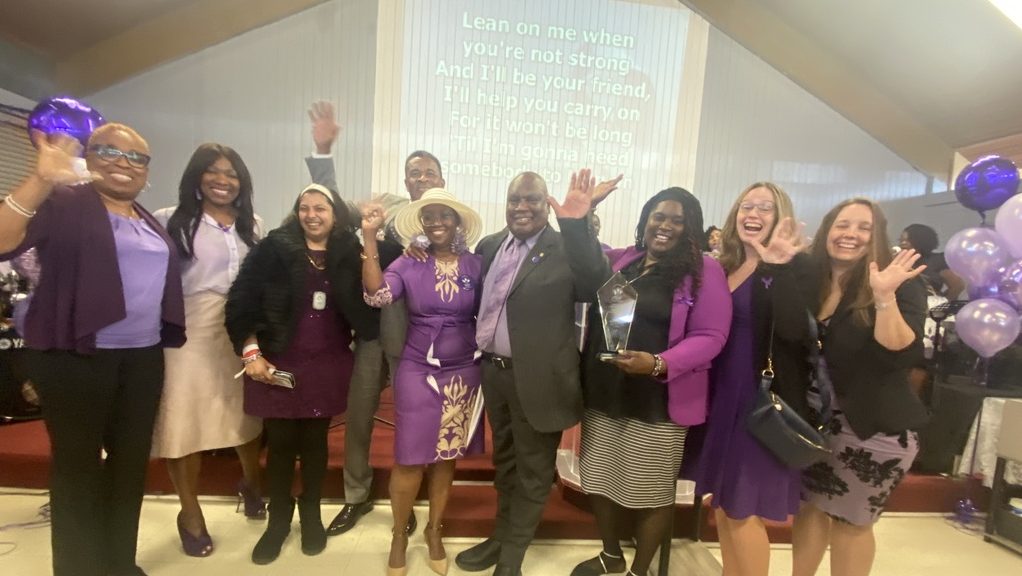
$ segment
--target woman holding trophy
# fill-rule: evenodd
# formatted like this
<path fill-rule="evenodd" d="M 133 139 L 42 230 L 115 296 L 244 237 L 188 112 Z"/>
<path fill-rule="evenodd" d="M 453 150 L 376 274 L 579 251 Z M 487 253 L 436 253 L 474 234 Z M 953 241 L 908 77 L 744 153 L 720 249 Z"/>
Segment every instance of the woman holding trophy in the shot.
<path fill-rule="evenodd" d="M 563 204 L 551 200 L 575 274 L 585 279 L 591 298 L 601 304 L 592 308 L 583 363 L 584 412 L 580 458 L 581 487 L 590 496 L 604 548 L 598 556 L 577 565 L 571 575 L 582 576 L 624 572 L 626 565 L 617 532 L 630 513 L 635 517 L 636 550 L 628 574 L 645 574 L 659 545 L 670 528 L 678 474 L 683 456 L 687 427 L 705 421 L 710 362 L 723 349 L 731 322 L 731 299 L 721 265 L 701 252 L 703 229 L 701 205 L 689 191 L 675 187 L 661 191 L 644 204 L 637 224 L 634 247 L 602 251 L 585 219 L 599 195 L 588 168 L 574 174 Z M 664 457 L 651 460 L 643 447 L 656 446 Z M 624 311 L 623 318 L 607 318 L 612 298 L 615 309 Z"/>

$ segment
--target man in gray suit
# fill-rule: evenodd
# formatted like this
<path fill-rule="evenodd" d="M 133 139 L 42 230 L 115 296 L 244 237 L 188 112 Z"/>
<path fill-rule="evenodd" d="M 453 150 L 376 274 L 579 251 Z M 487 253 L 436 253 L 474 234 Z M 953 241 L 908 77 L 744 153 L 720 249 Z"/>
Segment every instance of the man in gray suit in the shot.
<path fill-rule="evenodd" d="M 404 302 L 400 301 L 381 309 L 380 340 L 356 340 L 354 368 L 349 390 L 346 417 L 344 480 L 345 486 L 345 505 L 327 528 L 328 535 L 340 534 L 352 529 L 362 516 L 372 510 L 373 504 L 369 499 L 373 470 L 369 463 L 369 453 L 375 414 L 379 405 L 380 394 L 385 384 L 384 357 L 393 375 L 396 371 L 404 344 L 407 325 L 407 314 Z M 405 184 L 408 196 L 385 193 L 371 199 L 385 208 L 388 217 L 380 247 L 381 267 L 385 268 L 402 253 L 403 248 L 393 226 L 393 218 L 399 208 L 420 197 L 426 190 L 445 186 L 439 161 L 429 152 L 415 151 L 405 162 Z M 335 119 L 334 106 L 328 102 L 316 102 L 309 111 L 316 154 L 305 159 L 313 181 L 338 192 L 332 147 L 341 129 Z M 359 223 L 360 208 L 350 199 L 345 199 L 349 210 Z M 415 531 L 416 521 L 414 513 L 410 516 L 407 528 L 408 533 Z"/>
<path fill-rule="evenodd" d="M 455 561 L 462 570 L 481 571 L 496 565 L 494 576 L 517 576 L 526 551 L 534 534 L 554 480 L 556 454 L 562 431 L 577 424 L 583 411 L 579 374 L 579 356 L 574 335 L 574 304 L 576 300 L 576 278 L 572 275 L 559 233 L 548 226 L 547 184 L 537 173 L 525 172 L 512 179 L 507 193 L 506 214 L 507 229 L 482 239 L 475 251 L 484 257 L 484 280 L 477 326 L 477 342 L 483 353 L 483 387 L 486 410 L 492 427 L 498 508 L 495 531 L 489 539 L 458 554 Z"/>

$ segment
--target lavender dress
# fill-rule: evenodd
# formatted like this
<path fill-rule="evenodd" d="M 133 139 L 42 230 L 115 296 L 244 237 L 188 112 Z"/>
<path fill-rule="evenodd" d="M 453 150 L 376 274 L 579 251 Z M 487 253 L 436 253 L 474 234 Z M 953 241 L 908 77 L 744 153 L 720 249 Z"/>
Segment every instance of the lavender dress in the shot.
<path fill-rule="evenodd" d="M 797 512 L 800 500 L 800 472 L 787 467 L 765 449 L 748 431 L 746 420 L 755 399 L 759 382 L 759 369 L 755 365 L 755 323 L 752 307 L 755 275 L 751 275 L 732 293 L 733 317 L 730 335 L 723 351 L 713 362 L 710 409 L 707 420 L 704 443 L 695 479 L 701 493 L 713 493 L 712 506 L 722 508 L 730 518 L 743 519 L 753 515 L 772 520 L 786 522 L 788 515 Z"/>
<path fill-rule="evenodd" d="M 422 465 L 479 453 L 483 451 L 481 372 L 475 339 L 475 321 L 482 284 L 482 256 L 464 253 L 453 263 L 443 263 L 430 256 L 427 262 L 402 257 L 390 265 L 384 274 L 385 285 L 375 295 L 366 295 L 366 302 L 378 308 L 402 297 L 406 300 L 409 319 L 406 341 L 394 382 L 396 417 L 395 458 L 399 465 Z"/>

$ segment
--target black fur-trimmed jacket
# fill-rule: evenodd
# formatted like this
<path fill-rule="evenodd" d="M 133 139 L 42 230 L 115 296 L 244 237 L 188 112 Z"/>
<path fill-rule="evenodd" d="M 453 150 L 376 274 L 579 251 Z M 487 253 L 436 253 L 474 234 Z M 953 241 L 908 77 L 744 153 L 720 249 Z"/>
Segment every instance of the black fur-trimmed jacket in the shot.
<path fill-rule="evenodd" d="M 307 297 L 306 285 L 309 265 L 305 240 L 302 232 L 285 224 L 271 232 L 249 252 L 229 292 L 225 312 L 225 325 L 236 352 L 240 355 L 246 339 L 254 333 L 263 352 L 281 353 L 289 346 Z M 362 295 L 360 245 L 354 234 L 346 233 L 339 237 L 331 236 L 327 250 L 327 271 L 330 283 L 330 298 L 360 339 L 373 340 L 379 336 L 379 311 L 365 304 Z"/>

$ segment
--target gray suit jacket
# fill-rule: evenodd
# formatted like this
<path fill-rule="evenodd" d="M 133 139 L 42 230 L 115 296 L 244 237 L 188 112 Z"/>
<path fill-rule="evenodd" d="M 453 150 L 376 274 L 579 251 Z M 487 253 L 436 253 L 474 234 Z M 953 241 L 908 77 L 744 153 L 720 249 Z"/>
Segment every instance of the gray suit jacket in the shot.
<path fill-rule="evenodd" d="M 526 256 L 510 290 L 507 300 L 507 317 L 516 389 L 525 415 L 531 426 L 541 432 L 555 432 L 569 428 L 580 420 L 583 408 L 580 381 L 580 359 L 575 338 L 574 304 L 582 291 L 571 271 L 559 233 L 548 226 L 541 234 L 532 251 Z M 481 240 L 475 252 L 483 256 L 484 276 L 493 261 L 497 250 L 509 233 L 506 229 Z"/>
<path fill-rule="evenodd" d="M 380 341 L 385 354 L 389 357 L 392 370 L 396 370 L 396 359 L 400 358 L 405 342 L 408 320 L 406 307 L 404 301 L 399 301 L 385 307 L 381 311 L 380 324 Z M 336 173 L 333 158 L 325 158 L 307 157 L 306 162 L 313 182 L 339 192 L 336 179 Z M 349 210 L 356 218 L 360 211 L 357 205 L 350 199 L 344 199 Z M 393 218 L 393 210 L 388 205 L 388 227 Z M 411 200 L 404 199 L 405 204 Z"/>

